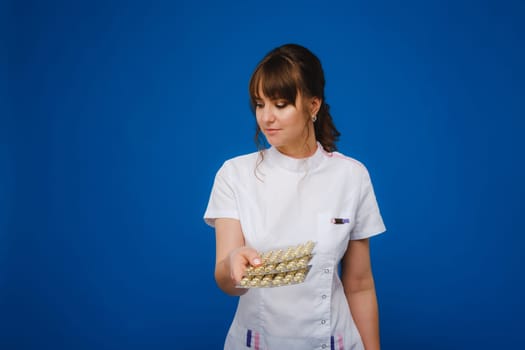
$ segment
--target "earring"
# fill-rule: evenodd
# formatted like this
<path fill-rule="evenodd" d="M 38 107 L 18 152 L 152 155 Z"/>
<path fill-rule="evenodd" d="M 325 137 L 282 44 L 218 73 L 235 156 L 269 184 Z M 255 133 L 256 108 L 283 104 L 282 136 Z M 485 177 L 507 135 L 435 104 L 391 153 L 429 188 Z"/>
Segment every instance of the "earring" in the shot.
<path fill-rule="evenodd" d="M 312 117 L 312 122 L 314 122 L 315 123 L 317 119 L 317 115 L 314 114 Z"/>

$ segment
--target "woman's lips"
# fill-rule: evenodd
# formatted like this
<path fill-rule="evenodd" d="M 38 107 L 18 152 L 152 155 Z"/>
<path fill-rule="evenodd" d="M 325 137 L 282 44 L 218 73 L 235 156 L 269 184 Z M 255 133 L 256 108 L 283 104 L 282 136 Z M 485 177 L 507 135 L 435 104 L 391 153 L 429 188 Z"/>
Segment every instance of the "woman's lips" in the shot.
<path fill-rule="evenodd" d="M 270 128 L 269 129 L 265 129 L 265 133 L 269 135 L 272 135 L 277 133 L 280 129 Z"/>

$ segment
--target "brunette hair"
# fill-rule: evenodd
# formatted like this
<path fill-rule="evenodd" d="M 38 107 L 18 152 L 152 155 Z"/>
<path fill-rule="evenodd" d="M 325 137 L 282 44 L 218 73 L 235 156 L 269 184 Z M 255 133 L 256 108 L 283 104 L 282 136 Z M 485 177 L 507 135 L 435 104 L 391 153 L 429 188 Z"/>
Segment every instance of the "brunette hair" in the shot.
<path fill-rule="evenodd" d="M 340 135 L 329 112 L 329 106 L 325 101 L 324 91 L 325 83 L 324 74 L 320 60 L 308 49 L 296 44 L 287 44 L 271 50 L 259 63 L 252 74 L 249 84 L 250 103 L 253 112 L 255 110 L 256 102 L 261 91 L 266 96 L 273 99 L 283 99 L 294 105 L 298 92 L 305 97 L 318 97 L 322 102 L 317 115 L 317 119 L 314 124 L 315 138 L 322 146 L 325 151 L 330 152 L 337 151 L 336 143 Z M 256 128 L 255 141 L 259 149 L 261 149 L 261 130 L 257 124 Z"/>

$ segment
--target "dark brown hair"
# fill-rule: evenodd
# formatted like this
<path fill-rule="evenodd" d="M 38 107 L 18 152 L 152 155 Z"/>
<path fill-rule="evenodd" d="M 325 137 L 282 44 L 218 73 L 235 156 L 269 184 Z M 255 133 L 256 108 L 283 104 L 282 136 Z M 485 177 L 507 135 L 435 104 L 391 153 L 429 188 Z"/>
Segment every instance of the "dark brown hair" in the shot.
<path fill-rule="evenodd" d="M 325 101 L 324 91 L 325 83 L 324 73 L 319 59 L 305 47 L 295 44 L 287 44 L 274 49 L 267 54 L 256 67 L 249 83 L 249 89 L 251 108 L 255 112 L 255 105 L 261 91 L 266 97 L 274 99 L 283 99 L 294 105 L 297 97 L 298 92 L 305 97 L 317 97 L 322 101 L 314 127 L 316 140 L 321 144 L 325 151 L 332 152 L 337 150 L 335 143 L 340 135 L 334 124 L 329 111 L 329 106 Z M 259 149 L 261 149 L 261 130 L 257 124 L 255 137 L 255 141 Z"/>

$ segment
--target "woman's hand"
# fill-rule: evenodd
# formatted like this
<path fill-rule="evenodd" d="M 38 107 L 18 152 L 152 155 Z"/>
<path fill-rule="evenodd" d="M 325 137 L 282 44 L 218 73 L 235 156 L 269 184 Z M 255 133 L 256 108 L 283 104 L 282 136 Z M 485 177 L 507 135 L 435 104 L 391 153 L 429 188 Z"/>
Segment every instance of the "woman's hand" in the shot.
<path fill-rule="evenodd" d="M 260 266 L 262 263 L 261 259 L 258 253 L 255 249 L 248 247 L 243 246 L 235 249 L 229 254 L 228 258 L 228 262 L 231 280 L 234 285 L 238 285 L 244 275 L 246 268 L 250 265 L 254 267 Z"/>
<path fill-rule="evenodd" d="M 259 266 L 262 262 L 257 252 L 252 248 L 246 247 L 242 230 L 239 220 L 228 218 L 220 218 L 215 220 L 216 238 L 216 254 L 215 277 L 218 286 L 226 293 L 230 295 L 238 296 L 246 293 L 248 289 L 236 287 L 240 282 L 248 266 Z"/>
<path fill-rule="evenodd" d="M 373 275 L 371 266 L 369 240 L 363 239 L 361 240 L 351 240 L 342 261 L 342 266 L 341 278 L 349 306 L 366 350 L 380 350 L 380 345 L 378 308 Z"/>

